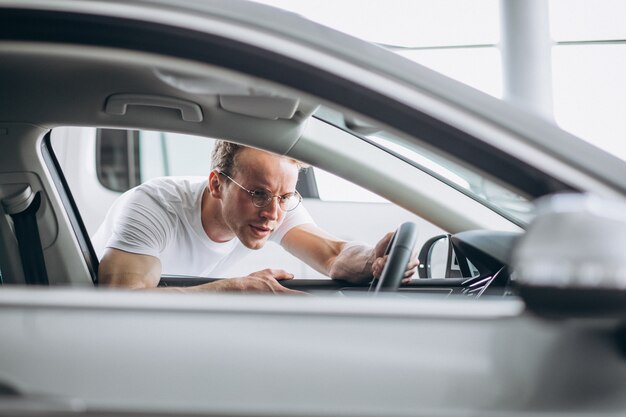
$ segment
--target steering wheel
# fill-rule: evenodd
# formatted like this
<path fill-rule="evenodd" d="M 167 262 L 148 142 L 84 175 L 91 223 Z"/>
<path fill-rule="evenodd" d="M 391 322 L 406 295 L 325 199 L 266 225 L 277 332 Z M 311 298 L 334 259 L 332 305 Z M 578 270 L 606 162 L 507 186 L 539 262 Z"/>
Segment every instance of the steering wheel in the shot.
<path fill-rule="evenodd" d="M 405 222 L 396 230 L 387 247 L 385 253 L 388 257 L 385 265 L 379 279 L 372 281 L 369 291 L 376 294 L 382 291 L 389 292 L 397 291 L 403 278 L 408 263 L 411 257 L 417 237 L 418 230 L 416 224 L 412 222 Z"/>

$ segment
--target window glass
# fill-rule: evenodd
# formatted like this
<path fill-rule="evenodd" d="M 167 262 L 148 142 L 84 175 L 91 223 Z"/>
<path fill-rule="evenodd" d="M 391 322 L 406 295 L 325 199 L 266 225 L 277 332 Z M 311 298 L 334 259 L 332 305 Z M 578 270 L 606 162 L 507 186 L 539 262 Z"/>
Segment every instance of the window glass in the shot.
<path fill-rule="evenodd" d="M 96 140 L 96 168 L 101 184 L 112 191 L 123 192 L 152 178 L 163 176 L 205 176 L 210 172 L 210 156 L 215 140 L 208 138 L 172 133 L 149 131 L 136 131 L 113 129 L 98 129 Z"/>
<path fill-rule="evenodd" d="M 382 130 L 377 130 L 375 126 L 368 126 L 373 133 L 362 136 L 365 140 L 371 141 L 397 155 L 430 175 L 462 192 L 512 220 L 522 224 L 528 223 L 534 216 L 534 204 L 524 197 L 502 186 L 481 174 L 447 158 L 439 155 L 414 142 L 409 142 L 392 133 Z M 349 131 L 345 121 L 353 118 L 325 106 L 321 106 L 315 113 L 316 117 L 328 123 Z"/>
<path fill-rule="evenodd" d="M 390 133 L 381 131 L 367 138 L 386 148 L 406 158 L 432 175 L 464 192 L 487 205 L 522 223 L 527 223 L 534 217 L 534 206 L 532 202 L 483 176 L 452 161 L 444 158 L 414 144 L 409 145 Z"/>
<path fill-rule="evenodd" d="M 626 15 L 626 3 L 622 0 L 550 0 L 550 22 L 552 38 L 556 41 L 581 41 L 626 39 L 626 26 L 624 22 Z"/>
<path fill-rule="evenodd" d="M 139 159 L 139 171 L 143 181 L 148 179 L 167 175 L 170 170 L 167 152 L 167 135 L 162 132 L 140 131 L 140 149 L 141 155 Z"/>
<path fill-rule="evenodd" d="M 313 167 L 320 200 L 327 201 L 341 201 L 358 202 L 387 203 L 389 201 L 353 183 L 321 169 Z"/>
<path fill-rule="evenodd" d="M 171 133 L 148 131 L 139 131 L 139 139 L 141 156 L 140 161 L 140 169 L 142 182 L 154 177 L 165 176 L 208 176 L 211 164 L 210 159 L 215 140 L 203 137 Z"/>
<path fill-rule="evenodd" d="M 113 191 L 122 192 L 137 185 L 141 182 L 137 168 L 138 158 L 138 144 L 134 136 L 132 131 L 113 129 L 98 129 L 96 135 L 96 163 L 98 178 L 103 186 Z"/>
<path fill-rule="evenodd" d="M 624 137 L 626 130 L 626 93 L 626 76 L 626 44 L 604 45 L 567 45 L 553 47 L 553 66 L 554 112 L 557 123 L 564 129 L 626 160 L 626 144 Z"/>
<path fill-rule="evenodd" d="M 362 39 L 379 44 L 401 55 L 498 98 L 502 96 L 502 83 L 500 55 L 497 45 L 500 39 L 500 25 L 499 4 L 498 0 L 441 0 L 434 2 L 430 0 L 392 0 L 383 2 L 376 0 L 336 0 L 332 2 L 295 2 L 291 0 L 257 0 L 255 1 L 295 12 L 309 19 Z"/>

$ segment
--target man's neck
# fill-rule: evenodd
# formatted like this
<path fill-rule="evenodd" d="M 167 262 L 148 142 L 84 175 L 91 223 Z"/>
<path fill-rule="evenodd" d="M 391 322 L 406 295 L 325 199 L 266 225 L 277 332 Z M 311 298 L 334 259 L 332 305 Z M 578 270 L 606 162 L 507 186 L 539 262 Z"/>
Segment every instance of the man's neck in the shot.
<path fill-rule="evenodd" d="M 204 231 L 208 238 L 215 242 L 220 243 L 226 242 L 232 240 L 235 236 L 225 222 L 222 215 L 222 209 L 220 200 L 213 198 L 207 188 L 205 188 L 202 198 L 201 209 L 201 220 Z"/>

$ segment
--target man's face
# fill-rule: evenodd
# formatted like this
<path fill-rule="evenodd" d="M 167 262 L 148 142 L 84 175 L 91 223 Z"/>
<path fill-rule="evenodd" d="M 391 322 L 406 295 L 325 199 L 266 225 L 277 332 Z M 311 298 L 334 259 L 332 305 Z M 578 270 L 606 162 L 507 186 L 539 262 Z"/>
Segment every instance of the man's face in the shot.
<path fill-rule="evenodd" d="M 280 207 L 277 199 L 273 198 L 267 206 L 260 208 L 254 206 L 249 194 L 226 178 L 221 176 L 224 187 L 222 203 L 224 221 L 231 230 L 244 245 L 251 249 L 259 249 L 263 247 L 270 235 L 283 221 L 285 214 Z M 245 148 L 235 155 L 235 165 L 234 172 L 229 174 L 237 182 L 249 190 L 265 190 L 274 195 L 283 195 L 295 191 L 298 177 L 298 167 L 292 160 L 255 149 Z"/>

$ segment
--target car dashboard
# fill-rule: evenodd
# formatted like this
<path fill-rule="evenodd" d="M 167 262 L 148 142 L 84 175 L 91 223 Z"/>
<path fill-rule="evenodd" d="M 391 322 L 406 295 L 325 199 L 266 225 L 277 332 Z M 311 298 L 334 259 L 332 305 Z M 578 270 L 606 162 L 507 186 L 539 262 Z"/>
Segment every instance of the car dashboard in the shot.
<path fill-rule="evenodd" d="M 517 240 L 523 234 L 512 232 L 468 231 L 447 236 L 457 270 L 449 270 L 445 277 L 424 277 L 422 271 L 407 284 L 400 286 L 394 293 L 400 297 L 424 296 L 442 298 L 453 296 L 471 297 L 476 298 L 483 296 L 505 296 L 514 294 L 514 275 L 509 265 L 509 258 Z M 370 282 L 357 284 L 341 280 L 299 278 L 280 282 L 288 288 L 314 294 L 327 295 L 361 296 L 371 293 L 374 286 Z M 163 287 L 183 287 L 197 285 L 217 280 L 221 278 L 184 277 L 180 276 L 164 276 L 159 285 Z M 427 266 L 430 261 L 428 254 L 432 254 L 432 239 L 420 252 L 421 269 L 431 270 Z"/>

